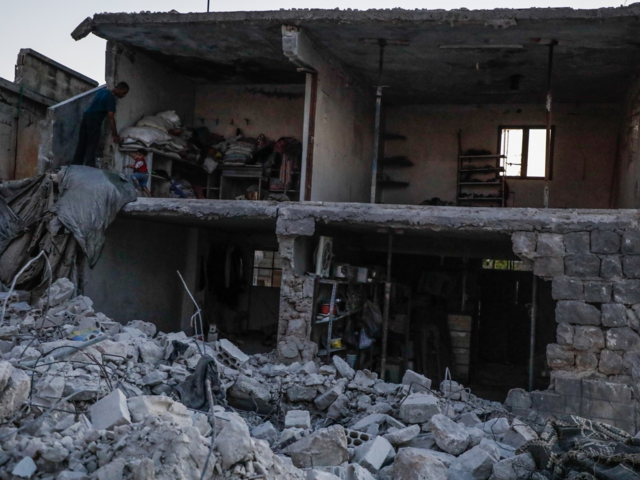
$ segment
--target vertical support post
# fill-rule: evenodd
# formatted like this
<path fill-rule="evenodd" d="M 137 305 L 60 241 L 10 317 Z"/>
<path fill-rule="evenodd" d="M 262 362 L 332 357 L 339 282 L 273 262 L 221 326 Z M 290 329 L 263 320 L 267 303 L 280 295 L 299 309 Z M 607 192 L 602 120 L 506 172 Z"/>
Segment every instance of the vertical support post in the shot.
<path fill-rule="evenodd" d="M 326 361 L 328 365 L 331 360 L 332 347 L 331 347 L 333 319 L 334 319 L 334 311 L 336 299 L 337 289 L 338 284 L 337 281 L 333 281 L 332 287 L 332 291 L 330 301 L 330 307 L 328 320 L 327 339 L 327 356 Z"/>
<path fill-rule="evenodd" d="M 311 201 L 312 180 L 315 128 L 315 122 L 317 103 L 318 77 L 317 72 L 306 72 L 306 81 L 303 134 L 303 146 L 300 185 L 300 200 Z"/>
<path fill-rule="evenodd" d="M 530 321 L 531 325 L 530 336 L 529 368 L 528 389 L 529 392 L 533 391 L 534 385 L 534 365 L 535 343 L 536 333 L 537 303 L 537 278 L 534 273 L 533 276 L 532 300 L 530 312 Z"/>
<path fill-rule="evenodd" d="M 391 270 L 392 262 L 393 240 L 393 235 L 390 233 L 388 241 L 387 272 L 387 278 L 385 284 L 385 291 L 383 313 L 382 347 L 381 360 L 381 367 L 380 378 L 385 381 L 388 335 L 389 312 L 390 306 L 391 284 Z"/>
<path fill-rule="evenodd" d="M 544 205 L 544 209 L 549 207 L 549 181 L 551 177 L 551 150 L 552 140 L 551 136 L 552 114 L 552 104 L 553 100 L 552 85 L 553 57 L 554 49 L 558 42 L 554 40 L 549 44 L 547 83 L 546 112 L 546 140 L 545 163 Z"/>
<path fill-rule="evenodd" d="M 371 194 L 370 203 L 376 203 L 377 189 L 378 161 L 380 146 L 380 134 L 381 116 L 382 94 L 382 86 L 378 86 L 376 93 L 376 111 L 374 133 L 373 156 L 372 178 L 371 183 Z"/>

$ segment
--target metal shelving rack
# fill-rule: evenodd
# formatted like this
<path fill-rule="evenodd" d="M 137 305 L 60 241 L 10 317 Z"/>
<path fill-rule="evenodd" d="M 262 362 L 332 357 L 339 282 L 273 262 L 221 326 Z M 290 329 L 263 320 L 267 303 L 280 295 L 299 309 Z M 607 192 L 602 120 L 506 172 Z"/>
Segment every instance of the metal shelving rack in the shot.
<path fill-rule="evenodd" d="M 458 155 L 457 199 L 458 205 L 461 202 L 487 202 L 499 204 L 500 207 L 505 207 L 505 202 L 504 194 L 505 188 L 505 175 L 502 175 L 504 169 L 499 162 L 507 157 L 503 155 Z M 474 190 L 483 187 L 492 187 L 497 189 L 495 196 L 473 197 L 462 196 L 463 193 L 475 193 Z M 463 181 L 463 176 L 478 174 L 486 175 L 494 173 L 494 178 L 489 178 L 485 181 L 472 180 L 470 181 Z M 473 168 L 473 161 L 495 161 L 495 166 L 487 167 Z M 471 190 L 471 192 L 465 192 L 465 188 Z"/>

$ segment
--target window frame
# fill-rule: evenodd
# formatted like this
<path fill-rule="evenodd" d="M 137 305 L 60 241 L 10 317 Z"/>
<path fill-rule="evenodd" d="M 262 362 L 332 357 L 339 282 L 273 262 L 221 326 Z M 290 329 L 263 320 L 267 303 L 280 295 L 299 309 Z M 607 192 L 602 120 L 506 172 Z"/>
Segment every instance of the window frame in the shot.
<path fill-rule="evenodd" d="M 259 288 L 282 288 L 282 275 L 283 267 L 275 267 L 276 261 L 276 255 L 279 255 L 279 249 L 274 249 L 276 250 L 265 248 L 254 248 L 252 251 L 251 283 L 252 288 L 258 287 Z M 271 285 L 254 285 L 254 275 L 257 270 L 270 270 Z M 255 258 L 258 251 L 265 252 L 269 252 L 274 253 L 270 267 L 256 266 Z M 280 272 L 280 284 L 276 286 L 274 284 L 274 274 L 275 270 Z M 282 260 L 281 256 L 280 258 L 281 262 Z"/>
<path fill-rule="evenodd" d="M 523 179 L 537 181 L 544 181 L 546 177 L 530 177 L 526 175 L 528 164 L 529 131 L 532 129 L 541 129 L 546 131 L 546 125 L 498 125 L 497 146 L 497 150 L 498 154 L 501 154 L 502 148 L 502 131 L 505 129 L 523 129 L 523 135 L 522 158 L 521 176 L 506 176 L 506 164 L 505 167 L 504 175 L 506 179 Z M 545 174 L 548 175 L 548 180 L 553 180 L 554 152 L 555 147 L 556 129 L 554 124 L 551 128 L 551 146 L 548 172 L 545 165 Z M 507 159 L 500 159 L 501 161 Z"/>

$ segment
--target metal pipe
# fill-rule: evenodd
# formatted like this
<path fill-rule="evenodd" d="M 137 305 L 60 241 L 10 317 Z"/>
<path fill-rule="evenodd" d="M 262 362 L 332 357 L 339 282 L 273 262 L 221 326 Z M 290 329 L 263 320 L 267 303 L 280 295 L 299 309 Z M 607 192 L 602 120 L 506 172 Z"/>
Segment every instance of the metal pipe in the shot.
<path fill-rule="evenodd" d="M 551 150 L 552 140 L 551 136 L 552 114 L 552 105 L 553 97 L 552 86 L 553 56 L 554 48 L 558 42 L 554 40 L 549 45 L 548 61 L 547 82 L 546 113 L 546 140 L 545 163 L 545 175 L 544 198 L 544 208 L 549 208 L 549 181 L 551 177 L 550 167 L 551 169 Z"/>
<path fill-rule="evenodd" d="M 87 347 L 98 343 L 109 338 L 109 335 L 103 334 L 92 339 L 84 342 L 78 342 L 77 346 L 71 346 L 62 348 L 52 353 L 49 357 L 53 360 L 59 359 L 71 353 L 76 353 L 79 349 L 83 349 Z M 34 367 L 39 359 L 35 359 L 37 360 L 33 360 L 22 362 L 17 362 L 15 365 L 19 367 L 21 366 L 30 367 Z M 49 365 L 45 363 L 40 365 L 44 366 Z"/>
<path fill-rule="evenodd" d="M 376 203 L 378 166 L 378 161 L 380 145 L 380 135 L 381 115 L 382 93 L 382 86 L 378 86 L 376 93 L 376 112 L 374 132 L 373 159 L 370 203 Z"/>
<path fill-rule="evenodd" d="M 533 274 L 532 301 L 530 311 L 531 328 L 530 335 L 529 369 L 529 377 L 528 388 L 529 392 L 533 391 L 534 386 L 534 363 L 535 345 L 536 329 L 537 307 L 537 277 Z"/>
<path fill-rule="evenodd" d="M 207 12 L 210 12 L 210 0 L 207 0 Z"/>
<path fill-rule="evenodd" d="M 387 280 L 385 283 L 385 292 L 383 314 L 382 346 L 380 379 L 385 380 L 387 350 L 388 334 L 389 312 L 390 306 L 391 284 L 392 250 L 393 252 L 393 235 L 390 233 L 388 241 L 387 272 Z"/>

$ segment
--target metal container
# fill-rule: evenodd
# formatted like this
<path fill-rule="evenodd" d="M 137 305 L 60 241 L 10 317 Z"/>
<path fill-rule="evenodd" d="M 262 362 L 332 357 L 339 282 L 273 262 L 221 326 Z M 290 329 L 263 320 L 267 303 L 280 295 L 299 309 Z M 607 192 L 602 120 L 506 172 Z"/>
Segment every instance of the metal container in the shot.
<path fill-rule="evenodd" d="M 335 263 L 333 266 L 333 277 L 338 278 L 348 278 L 349 274 L 350 265 L 345 263 Z"/>

